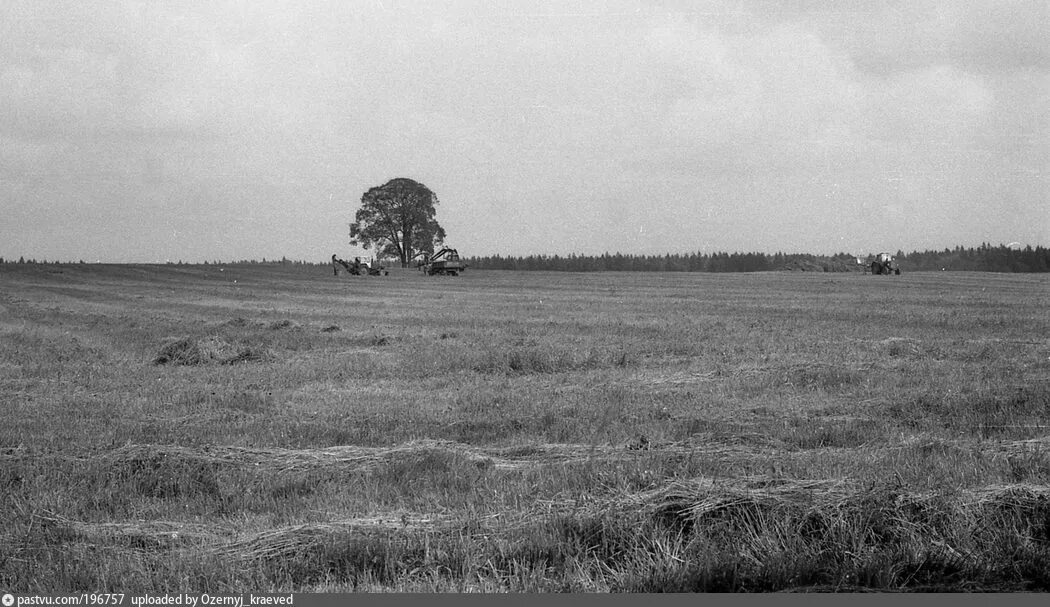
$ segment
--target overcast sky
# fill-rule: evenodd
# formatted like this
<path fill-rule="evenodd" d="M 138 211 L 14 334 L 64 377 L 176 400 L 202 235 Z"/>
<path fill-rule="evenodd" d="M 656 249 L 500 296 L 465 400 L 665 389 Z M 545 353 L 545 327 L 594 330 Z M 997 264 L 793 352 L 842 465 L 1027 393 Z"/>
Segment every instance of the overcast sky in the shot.
<path fill-rule="evenodd" d="M 399 176 L 416 179 L 435 191 L 448 243 L 465 255 L 748 251 L 858 254 L 999 243 L 1050 244 L 1050 2 L 1032 1 L 747 1 L 499 2 L 183 0 L 2 0 L 0 18 L 0 257 L 128 262 L 287 258 L 323 261 L 333 253 L 352 255 L 347 226 L 365 190 Z"/>

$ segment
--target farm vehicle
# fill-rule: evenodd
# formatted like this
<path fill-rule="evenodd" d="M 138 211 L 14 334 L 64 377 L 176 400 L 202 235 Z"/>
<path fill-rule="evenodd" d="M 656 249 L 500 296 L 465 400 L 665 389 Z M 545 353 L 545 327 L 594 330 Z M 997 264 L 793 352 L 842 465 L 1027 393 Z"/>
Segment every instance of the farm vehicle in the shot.
<path fill-rule="evenodd" d="M 901 273 L 900 268 L 893 256 L 888 253 L 879 253 L 870 264 L 871 274 L 876 275 L 888 275 L 892 274 L 897 275 Z"/>
<path fill-rule="evenodd" d="M 445 275 L 456 276 L 461 272 L 465 270 L 467 266 L 461 261 L 457 249 L 445 248 L 432 255 L 426 256 L 421 260 L 419 267 L 422 271 L 428 275 Z"/>
<path fill-rule="evenodd" d="M 334 275 L 338 276 L 340 265 L 345 270 L 347 274 L 356 275 L 383 276 L 390 274 L 384 267 L 376 262 L 361 261 L 360 257 L 355 257 L 353 262 L 348 262 L 338 258 L 334 253 L 332 256 L 332 263 Z"/>

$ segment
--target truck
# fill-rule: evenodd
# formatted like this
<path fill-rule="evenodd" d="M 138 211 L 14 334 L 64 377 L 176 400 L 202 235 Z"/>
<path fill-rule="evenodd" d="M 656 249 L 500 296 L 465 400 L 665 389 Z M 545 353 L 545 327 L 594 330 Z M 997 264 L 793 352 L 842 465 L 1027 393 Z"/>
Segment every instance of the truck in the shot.
<path fill-rule="evenodd" d="M 424 258 L 419 268 L 426 274 L 431 276 L 436 275 L 443 275 L 456 276 L 466 269 L 467 265 L 462 262 L 456 249 L 448 248 L 444 248 L 437 252 Z"/>

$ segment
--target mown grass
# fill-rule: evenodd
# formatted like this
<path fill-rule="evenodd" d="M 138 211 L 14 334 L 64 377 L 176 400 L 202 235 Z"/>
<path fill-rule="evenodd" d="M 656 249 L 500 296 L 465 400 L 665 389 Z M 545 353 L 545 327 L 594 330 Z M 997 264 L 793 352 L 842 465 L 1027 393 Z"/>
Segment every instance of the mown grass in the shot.
<path fill-rule="evenodd" d="M 956 590 L 1046 590 L 1050 585 L 1050 349 L 1045 276 L 919 273 L 897 277 L 768 273 L 748 275 L 467 273 L 453 280 L 395 271 L 388 277 L 331 277 L 321 268 L 290 266 L 64 266 L 0 265 L 0 407 L 0 586 L 18 592 L 116 589 L 145 592 L 180 590 L 609 591 Z"/>

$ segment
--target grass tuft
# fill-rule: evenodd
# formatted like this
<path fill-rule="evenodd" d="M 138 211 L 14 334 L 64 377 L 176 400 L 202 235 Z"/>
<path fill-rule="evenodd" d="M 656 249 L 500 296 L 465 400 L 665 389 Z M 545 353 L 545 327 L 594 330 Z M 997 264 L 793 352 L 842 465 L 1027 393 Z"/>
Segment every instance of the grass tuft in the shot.
<path fill-rule="evenodd" d="M 226 365 L 247 362 L 255 362 L 268 360 L 273 357 L 266 349 L 250 345 L 235 345 L 215 335 L 201 339 L 181 338 L 170 342 L 161 348 L 153 360 L 153 365 L 163 365 L 168 364 L 175 365 L 192 366 L 210 364 L 222 364 Z"/>

